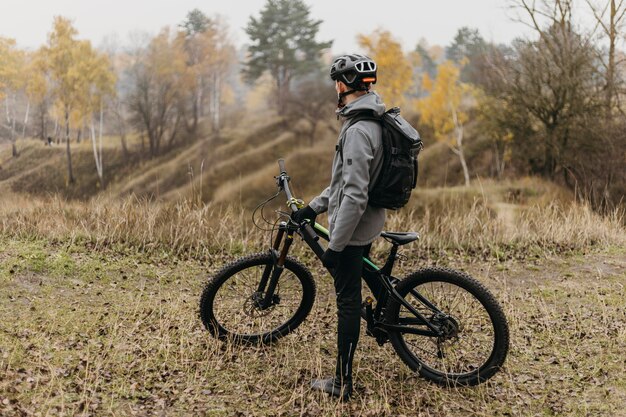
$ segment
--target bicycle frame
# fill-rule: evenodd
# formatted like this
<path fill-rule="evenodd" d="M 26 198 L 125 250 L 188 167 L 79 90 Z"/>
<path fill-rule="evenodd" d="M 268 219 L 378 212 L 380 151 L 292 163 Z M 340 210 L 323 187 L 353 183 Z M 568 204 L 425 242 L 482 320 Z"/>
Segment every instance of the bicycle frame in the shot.
<path fill-rule="evenodd" d="M 396 279 L 391 274 L 395 261 L 399 245 L 393 244 L 391 251 L 385 264 L 381 269 L 368 258 L 364 257 L 363 277 L 367 280 L 377 280 L 382 284 L 383 290 L 380 294 L 375 294 L 377 302 L 375 311 L 368 310 L 368 327 L 375 329 L 382 329 L 433 337 L 440 337 L 445 334 L 439 327 L 432 323 L 418 311 L 396 291 L 392 281 Z M 298 233 L 319 259 L 325 251 L 319 241 L 320 237 L 329 241 L 329 230 L 316 223 L 311 227 L 309 223 L 298 224 L 290 220 L 279 223 L 278 232 L 272 246 L 271 251 L 274 261 L 272 266 L 268 266 L 264 271 L 258 286 L 255 300 L 259 308 L 264 309 L 270 308 L 274 302 L 274 294 L 278 284 L 279 278 L 284 269 L 284 264 L 294 237 L 294 233 Z M 388 297 L 392 297 L 414 315 L 416 318 L 405 318 L 401 324 L 390 324 L 380 320 L 383 308 L 386 304 Z M 289 188 L 289 179 L 284 167 L 284 162 L 281 158 L 279 162 L 281 173 L 276 179 L 279 189 L 285 192 L 288 206 L 295 212 L 298 208 Z M 414 289 L 409 292 L 420 302 L 431 310 L 436 315 L 447 316 Z M 427 326 L 428 330 L 415 328 L 409 325 Z"/>

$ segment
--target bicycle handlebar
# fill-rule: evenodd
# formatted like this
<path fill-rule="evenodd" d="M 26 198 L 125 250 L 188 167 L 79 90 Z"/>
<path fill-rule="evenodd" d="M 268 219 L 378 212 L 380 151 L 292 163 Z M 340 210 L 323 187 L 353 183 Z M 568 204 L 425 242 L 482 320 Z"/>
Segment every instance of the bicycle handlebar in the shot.
<path fill-rule="evenodd" d="M 301 228 L 302 237 L 310 246 L 318 257 L 322 257 L 324 250 L 317 241 L 319 238 L 309 223 L 305 223 Z M 278 179 L 279 179 L 279 183 L 284 189 L 288 202 L 291 202 L 289 205 L 293 213 L 298 210 L 297 205 L 292 202 L 293 196 L 292 195 L 288 185 L 289 177 L 286 171 L 284 159 L 280 158 L 278 161 L 280 172 Z"/>
<path fill-rule="evenodd" d="M 280 158 L 278 162 L 280 172 L 280 176 L 283 176 L 282 184 L 281 184 L 284 190 L 287 197 L 287 202 L 291 202 L 293 197 L 289 188 L 288 181 L 289 183 L 289 178 L 286 171 L 284 159 Z M 298 210 L 296 203 L 291 203 L 289 206 L 293 212 Z"/>
<path fill-rule="evenodd" d="M 285 163 L 284 158 L 283 160 L 282 158 L 278 160 L 279 169 L 281 174 L 284 173 L 286 174 Z"/>

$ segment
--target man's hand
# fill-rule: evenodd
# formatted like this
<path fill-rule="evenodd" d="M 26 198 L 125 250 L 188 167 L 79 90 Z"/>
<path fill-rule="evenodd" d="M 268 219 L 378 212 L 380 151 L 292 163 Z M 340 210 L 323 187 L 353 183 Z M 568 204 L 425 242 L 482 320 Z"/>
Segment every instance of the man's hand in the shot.
<path fill-rule="evenodd" d="M 332 269 L 336 268 L 339 262 L 339 258 L 341 253 L 328 248 L 324 253 L 321 258 L 321 260 L 324 266 L 328 269 Z"/>
<path fill-rule="evenodd" d="M 291 218 L 297 223 L 300 224 L 306 219 L 310 219 L 311 226 L 315 225 L 315 220 L 317 213 L 308 205 L 296 211 L 291 214 Z"/>

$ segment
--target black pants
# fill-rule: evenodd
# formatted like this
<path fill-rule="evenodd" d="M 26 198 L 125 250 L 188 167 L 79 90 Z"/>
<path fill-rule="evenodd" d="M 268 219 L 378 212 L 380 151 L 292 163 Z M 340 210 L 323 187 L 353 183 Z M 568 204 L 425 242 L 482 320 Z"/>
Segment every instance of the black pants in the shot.
<path fill-rule="evenodd" d="M 333 274 L 337 305 L 338 315 L 337 350 L 336 377 L 344 381 L 352 381 L 352 363 L 360 333 L 360 315 L 362 299 L 361 290 L 361 279 L 363 264 L 363 257 L 368 255 L 372 244 L 364 246 L 347 246 L 341 253 L 338 265 Z"/>

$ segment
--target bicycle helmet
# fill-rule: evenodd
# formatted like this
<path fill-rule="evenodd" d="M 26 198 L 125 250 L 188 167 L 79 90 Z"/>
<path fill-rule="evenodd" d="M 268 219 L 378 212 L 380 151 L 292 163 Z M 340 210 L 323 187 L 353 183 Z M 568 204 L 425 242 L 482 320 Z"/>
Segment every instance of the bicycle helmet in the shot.
<path fill-rule="evenodd" d="M 331 67 L 330 72 L 331 79 L 342 81 L 349 87 L 355 90 L 365 91 L 369 89 L 369 84 L 376 84 L 377 65 L 373 60 L 366 56 L 357 54 L 343 55 L 335 59 Z"/>
<path fill-rule="evenodd" d="M 372 59 L 364 55 L 357 54 L 341 55 L 333 61 L 330 71 L 331 80 L 343 82 L 350 90 L 343 93 L 339 94 L 338 98 L 340 108 L 342 98 L 357 91 L 368 91 L 371 84 L 375 84 L 377 80 L 377 65 Z"/>

